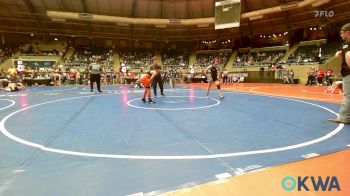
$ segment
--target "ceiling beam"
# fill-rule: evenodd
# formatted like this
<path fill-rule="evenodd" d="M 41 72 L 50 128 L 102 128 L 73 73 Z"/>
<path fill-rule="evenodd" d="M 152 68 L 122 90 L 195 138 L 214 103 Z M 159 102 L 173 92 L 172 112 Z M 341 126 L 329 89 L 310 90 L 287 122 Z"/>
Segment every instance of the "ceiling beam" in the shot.
<path fill-rule="evenodd" d="M 137 9 L 138 3 L 137 5 L 137 0 L 133 0 L 132 3 L 131 15 L 129 16 L 132 18 L 136 18 L 137 16 Z M 134 36 L 134 29 L 135 25 L 134 24 L 130 24 L 127 28 L 128 28 L 129 34 L 131 39 L 135 39 Z M 149 7 L 148 5 L 148 9 L 149 11 Z"/>
<path fill-rule="evenodd" d="M 190 3 L 189 2 L 191 1 L 187 1 L 185 7 L 186 5 L 185 16 L 185 17 L 189 19 L 190 17 L 190 10 L 191 12 L 190 8 L 190 4 L 189 6 Z"/>
<path fill-rule="evenodd" d="M 288 31 L 287 38 L 289 43 L 291 42 L 293 34 L 294 34 L 292 30 L 291 22 L 290 17 L 289 11 L 282 11 L 283 13 L 284 20 L 286 25 L 287 33 Z M 280 0 L 280 4 L 284 4 L 287 2 L 284 0 Z"/>
<path fill-rule="evenodd" d="M 136 13 L 137 15 L 137 9 L 138 3 L 137 5 L 137 0 L 133 0 L 132 3 L 132 8 L 131 17 L 135 18 L 137 17 Z"/>
<path fill-rule="evenodd" d="M 164 0 L 161 0 L 160 2 L 160 6 L 159 17 L 162 18 L 163 18 L 163 14 L 164 4 Z"/>
<path fill-rule="evenodd" d="M 85 0 L 81 0 L 82 8 L 83 8 L 83 12 L 88 13 L 88 8 L 86 3 Z"/>
<path fill-rule="evenodd" d="M 40 30 L 40 31 L 48 33 L 46 29 L 43 26 L 38 15 L 35 14 L 37 13 L 33 5 L 30 0 L 22 0 L 26 6 L 27 8 L 30 12 L 32 16 L 35 20 L 36 25 Z"/>
<path fill-rule="evenodd" d="M 86 0 L 81 0 L 82 8 L 83 8 L 83 12 L 88 13 L 89 13 L 88 10 L 87 3 L 86 5 Z M 92 32 L 90 23 L 91 22 L 87 21 L 87 31 L 90 37 L 92 36 L 92 33 L 90 32 Z"/>
<path fill-rule="evenodd" d="M 65 10 L 69 10 L 68 7 L 68 2 L 67 4 L 66 0 L 56 0 L 57 4 L 62 8 Z"/>

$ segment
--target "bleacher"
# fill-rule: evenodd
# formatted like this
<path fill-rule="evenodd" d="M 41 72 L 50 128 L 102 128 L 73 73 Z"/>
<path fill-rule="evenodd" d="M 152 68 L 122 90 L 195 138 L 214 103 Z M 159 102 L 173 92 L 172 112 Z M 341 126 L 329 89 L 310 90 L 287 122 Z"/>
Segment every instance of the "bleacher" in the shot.
<path fill-rule="evenodd" d="M 38 42 L 35 42 L 21 46 L 20 50 L 21 54 L 21 56 L 58 56 L 63 57 L 65 54 L 67 50 L 67 48 L 66 43 L 62 42 L 54 43 L 48 43 L 50 44 Z"/>
<path fill-rule="evenodd" d="M 0 48 L 0 64 L 1 64 L 11 57 L 12 55 L 16 50 L 15 48 L 7 47 L 3 47 L 5 48 Z"/>
<path fill-rule="evenodd" d="M 219 62 L 220 67 L 224 68 L 226 65 L 232 53 L 232 50 L 219 50 L 215 51 L 198 51 L 196 57 L 196 62 L 197 66 L 204 68 L 210 65 L 214 62 L 214 59 L 217 59 Z"/>
<path fill-rule="evenodd" d="M 299 48 L 293 54 L 289 56 L 287 62 L 285 63 L 295 63 L 302 64 L 312 62 L 317 62 L 320 60 L 319 56 L 319 52 L 320 46 L 314 45 L 306 45 L 302 46 L 299 46 Z"/>
<path fill-rule="evenodd" d="M 163 50 L 162 57 L 162 61 L 165 68 L 168 67 L 184 68 L 188 68 L 187 67 L 189 63 L 189 53 L 187 53 L 180 49 L 175 49 L 167 48 Z"/>
<path fill-rule="evenodd" d="M 133 49 L 127 48 L 129 49 L 121 49 L 119 52 L 120 58 L 120 62 L 126 66 L 131 68 L 132 69 L 140 69 L 145 68 L 151 63 L 151 59 L 155 54 L 156 53 L 152 50 L 138 49 Z"/>
<path fill-rule="evenodd" d="M 305 45 L 299 46 L 299 47 L 293 54 L 289 56 L 287 61 L 286 62 L 286 63 L 293 64 L 302 64 L 317 63 L 322 64 L 329 58 L 333 56 L 341 44 L 341 42 L 337 41 L 333 41 L 335 42 L 325 43 L 317 43 L 310 45 Z"/>
<path fill-rule="evenodd" d="M 246 51 L 239 52 L 237 57 L 233 64 L 234 67 L 246 67 L 269 66 L 273 64 L 276 64 L 281 57 L 285 54 L 286 50 L 278 50 L 260 51 L 252 52 L 248 51 L 244 50 Z"/>
<path fill-rule="evenodd" d="M 85 67 L 89 65 L 90 63 L 95 62 L 100 62 L 98 63 L 103 64 L 106 66 L 112 66 L 113 64 L 113 50 L 109 48 L 102 48 L 96 47 L 91 49 L 89 48 L 76 48 L 75 51 L 70 59 L 65 59 L 65 66 L 73 67 L 71 66 L 80 67 Z"/>
<path fill-rule="evenodd" d="M 328 59 L 329 58 L 334 56 L 337 50 L 341 45 L 342 43 L 339 41 L 332 41 L 334 42 L 330 42 L 326 44 L 324 44 L 321 46 L 322 52 L 322 58 Z"/>

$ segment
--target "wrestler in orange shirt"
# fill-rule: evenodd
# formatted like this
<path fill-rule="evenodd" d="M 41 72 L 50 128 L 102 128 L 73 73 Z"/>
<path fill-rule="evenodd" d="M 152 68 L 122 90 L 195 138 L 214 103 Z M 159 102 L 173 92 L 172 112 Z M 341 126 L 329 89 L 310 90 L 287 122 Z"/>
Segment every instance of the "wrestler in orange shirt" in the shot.
<path fill-rule="evenodd" d="M 145 88 L 142 100 L 145 104 L 146 102 L 146 95 L 148 98 L 148 102 L 149 104 L 153 104 L 155 103 L 151 98 L 150 88 L 151 86 L 151 82 L 159 73 L 161 69 L 161 67 L 157 65 L 154 66 L 154 71 L 151 73 L 150 71 L 145 74 L 144 74 L 140 77 L 140 81 L 141 85 Z"/>

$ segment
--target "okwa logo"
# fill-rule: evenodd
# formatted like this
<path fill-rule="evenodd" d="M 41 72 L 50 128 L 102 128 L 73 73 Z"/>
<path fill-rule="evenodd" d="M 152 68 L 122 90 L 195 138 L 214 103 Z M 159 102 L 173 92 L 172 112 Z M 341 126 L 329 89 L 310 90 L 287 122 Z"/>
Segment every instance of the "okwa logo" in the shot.
<path fill-rule="evenodd" d="M 296 189 L 299 191 L 341 191 L 341 188 L 337 178 L 338 177 L 332 176 L 323 177 L 319 176 L 316 177 L 312 176 L 303 176 L 305 177 L 300 176 L 296 179 L 292 177 L 288 176 L 289 177 L 285 177 L 282 181 L 282 188 L 287 191 L 291 191 Z"/>

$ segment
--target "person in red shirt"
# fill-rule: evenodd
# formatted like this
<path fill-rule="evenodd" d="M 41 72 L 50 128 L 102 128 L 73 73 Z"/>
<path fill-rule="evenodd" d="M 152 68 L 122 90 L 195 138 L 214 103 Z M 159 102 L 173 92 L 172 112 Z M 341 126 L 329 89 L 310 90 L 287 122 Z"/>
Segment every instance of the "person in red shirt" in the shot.
<path fill-rule="evenodd" d="M 321 86 L 322 84 L 323 77 L 325 76 L 325 72 L 321 69 L 317 72 L 317 84 Z"/>
<path fill-rule="evenodd" d="M 328 86 L 331 86 L 333 83 L 333 71 L 331 67 L 329 67 L 326 72 L 326 81 Z"/>
<path fill-rule="evenodd" d="M 135 78 L 135 73 L 133 72 L 132 71 L 129 75 L 130 78 L 133 79 Z"/>

